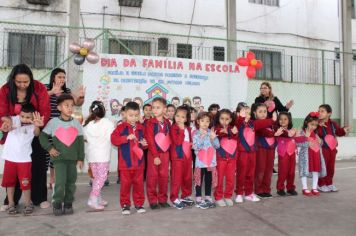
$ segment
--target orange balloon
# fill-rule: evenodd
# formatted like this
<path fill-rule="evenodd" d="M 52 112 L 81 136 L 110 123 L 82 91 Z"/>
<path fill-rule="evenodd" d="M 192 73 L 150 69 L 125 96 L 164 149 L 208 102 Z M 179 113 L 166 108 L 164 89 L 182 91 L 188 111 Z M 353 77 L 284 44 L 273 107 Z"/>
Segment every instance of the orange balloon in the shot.
<path fill-rule="evenodd" d="M 252 59 L 250 63 L 252 66 L 256 66 L 257 64 L 257 60 L 256 59 Z"/>
<path fill-rule="evenodd" d="M 79 55 L 86 56 L 88 53 L 88 49 L 84 48 L 81 48 L 79 52 L 81 54 Z"/>

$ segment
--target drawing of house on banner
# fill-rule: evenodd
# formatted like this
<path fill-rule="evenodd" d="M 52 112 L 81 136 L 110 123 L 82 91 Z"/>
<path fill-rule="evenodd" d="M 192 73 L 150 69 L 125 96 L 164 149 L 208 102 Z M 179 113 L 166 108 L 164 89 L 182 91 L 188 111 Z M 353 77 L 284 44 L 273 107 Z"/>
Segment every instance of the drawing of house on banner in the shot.
<path fill-rule="evenodd" d="M 146 90 L 147 96 L 148 94 L 148 99 L 143 103 L 146 104 L 151 104 L 152 100 L 158 97 L 162 97 L 166 99 L 169 92 L 167 89 L 160 84 L 158 83 L 155 84 Z"/>

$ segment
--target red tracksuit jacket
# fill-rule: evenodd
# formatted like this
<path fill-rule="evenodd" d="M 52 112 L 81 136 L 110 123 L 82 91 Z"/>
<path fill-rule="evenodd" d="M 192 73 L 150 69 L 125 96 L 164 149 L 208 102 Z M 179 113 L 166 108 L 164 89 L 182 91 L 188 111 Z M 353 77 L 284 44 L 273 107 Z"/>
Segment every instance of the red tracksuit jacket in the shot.
<path fill-rule="evenodd" d="M 325 136 L 328 135 L 333 135 L 334 137 L 339 136 L 345 136 L 346 134 L 345 130 L 339 126 L 336 122 L 330 119 L 324 124 L 328 127 L 318 126 L 317 132 L 319 137 L 321 137 L 323 140 L 323 148 L 329 148 L 326 142 L 325 141 Z"/>
<path fill-rule="evenodd" d="M 234 127 L 230 126 L 226 129 L 228 133 L 221 132 L 223 128 L 221 125 L 218 125 L 214 127 L 214 129 L 221 144 L 221 140 L 224 138 L 228 138 L 227 139 L 236 141 L 237 144 L 238 142 L 238 134 L 233 134 L 231 130 Z M 223 147 L 220 145 L 220 146 L 217 150 L 217 157 L 220 158 L 227 158 L 227 157 L 231 158 L 235 158 L 238 150 L 237 145 L 235 152 L 232 154 L 229 153 L 225 151 Z"/>
<path fill-rule="evenodd" d="M 189 136 L 189 143 L 192 143 L 191 128 L 189 127 L 185 127 L 185 129 L 178 128 L 180 127 L 176 124 L 173 124 L 171 127 L 170 132 L 171 142 L 170 153 L 171 153 L 170 157 L 172 161 L 179 160 L 183 160 L 184 158 L 184 153 L 183 146 L 185 135 L 185 130 L 186 128 L 188 130 Z M 191 149 L 191 145 L 190 147 L 189 151 Z"/>
<path fill-rule="evenodd" d="M 256 138 L 257 146 L 258 148 L 273 149 L 275 148 L 277 143 L 274 136 L 275 131 L 274 133 L 273 129 L 269 128 L 263 128 L 265 129 L 257 130 L 256 131 Z"/>
<path fill-rule="evenodd" d="M 159 121 L 155 118 L 151 118 L 147 123 L 146 125 L 145 134 L 148 145 L 149 150 L 153 156 L 154 157 L 158 157 L 159 152 L 160 153 L 164 153 L 156 143 L 155 139 L 155 135 L 159 133 L 160 132 L 164 133 L 165 135 L 169 135 L 170 127 L 170 123 L 168 119 L 164 119 L 163 122 L 163 129 L 161 126 Z"/>
<path fill-rule="evenodd" d="M 247 122 L 245 122 L 245 118 L 243 117 L 238 117 L 235 122 L 235 125 L 238 129 L 238 134 L 239 140 L 238 147 L 238 151 L 243 152 L 252 152 L 256 151 L 256 149 L 255 136 L 252 143 L 248 144 L 248 142 L 245 137 L 244 134 L 245 129 L 248 128 L 252 129 L 252 133 L 253 132 L 266 128 L 267 128 L 273 125 L 274 121 L 271 119 L 254 120 L 250 120 Z"/>
<path fill-rule="evenodd" d="M 141 149 L 145 148 L 140 144 L 136 141 L 144 139 L 144 127 L 137 121 L 136 126 L 135 132 L 132 126 L 127 122 L 123 122 L 118 125 L 114 131 L 111 136 L 111 141 L 113 145 L 118 146 L 118 152 L 119 170 L 136 170 L 144 168 L 144 164 L 143 151 L 140 158 L 134 150 L 137 146 Z M 136 136 L 137 140 L 127 140 L 127 135 L 133 134 Z"/>

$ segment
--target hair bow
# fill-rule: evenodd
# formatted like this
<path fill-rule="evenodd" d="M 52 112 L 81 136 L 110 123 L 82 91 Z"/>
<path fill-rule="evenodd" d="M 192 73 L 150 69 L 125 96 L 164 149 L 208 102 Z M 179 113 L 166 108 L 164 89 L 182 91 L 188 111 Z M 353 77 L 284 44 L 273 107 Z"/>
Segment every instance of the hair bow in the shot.
<path fill-rule="evenodd" d="M 319 117 L 319 112 L 311 112 L 308 114 L 312 117 Z"/>

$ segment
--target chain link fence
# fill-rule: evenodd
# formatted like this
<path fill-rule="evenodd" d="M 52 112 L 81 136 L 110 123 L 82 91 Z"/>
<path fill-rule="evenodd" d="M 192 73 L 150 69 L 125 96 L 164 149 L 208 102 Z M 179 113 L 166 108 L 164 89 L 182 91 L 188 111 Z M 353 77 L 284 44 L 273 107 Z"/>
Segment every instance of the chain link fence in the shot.
<path fill-rule="evenodd" d="M 40 80 L 44 83 L 48 82 L 50 71 L 56 67 L 65 68 L 68 74 L 68 83 L 70 88 L 75 89 L 82 85 L 82 67 L 73 64 L 72 55 L 68 50 L 69 41 L 68 37 L 69 33 L 77 34 L 78 43 L 82 43 L 87 38 L 95 39 L 96 44 L 93 50 L 98 53 L 125 54 L 172 57 L 216 61 L 226 61 L 226 39 L 217 38 L 148 32 L 141 32 L 124 30 L 100 28 L 89 28 L 83 29 L 74 27 L 45 25 L 38 25 L 0 22 L 0 50 L 2 54 L 0 58 L 0 84 L 4 84 L 13 65 L 20 63 L 25 63 L 32 67 L 36 79 Z M 324 50 L 301 48 L 290 46 L 276 45 L 242 41 L 237 41 L 237 57 L 243 56 L 249 51 L 253 51 L 258 59 L 262 60 L 264 64 L 263 68 L 256 73 L 256 79 L 249 81 L 247 101 L 250 105 L 259 94 L 259 86 L 262 81 L 272 82 L 273 92 L 284 104 L 292 98 L 296 102 L 291 111 L 296 122 L 295 126 L 299 127 L 306 114 L 317 109 L 320 104 L 328 103 L 334 108 L 333 119 L 340 119 L 341 96 L 340 89 L 340 52 Z M 356 64 L 353 64 L 352 83 L 356 86 Z M 179 94 L 183 98 L 185 94 Z"/>

